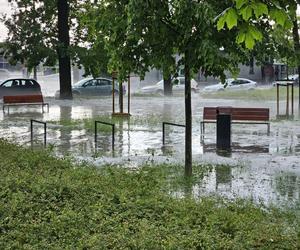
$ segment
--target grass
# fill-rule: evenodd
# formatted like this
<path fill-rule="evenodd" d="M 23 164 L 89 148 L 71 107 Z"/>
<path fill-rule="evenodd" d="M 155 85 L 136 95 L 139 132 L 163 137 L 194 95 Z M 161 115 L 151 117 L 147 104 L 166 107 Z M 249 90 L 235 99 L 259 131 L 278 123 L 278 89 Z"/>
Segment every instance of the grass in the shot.
<path fill-rule="evenodd" d="M 94 125 L 95 120 L 111 123 L 116 124 L 116 132 L 119 128 L 118 124 L 129 124 L 129 126 L 145 126 L 149 129 L 153 129 L 153 127 L 161 126 L 163 121 L 170 121 L 162 115 L 154 114 L 149 114 L 147 115 L 137 115 L 130 117 L 127 121 L 122 118 L 115 117 L 111 117 L 111 115 L 104 115 L 98 116 L 94 118 L 78 119 L 63 119 L 59 121 L 52 121 L 49 123 L 60 125 L 68 128 L 69 129 L 84 129 L 90 132 L 94 132 L 95 123 Z M 103 124 L 97 124 L 99 131 L 110 133 L 111 131 L 111 127 Z M 173 123 L 177 121 L 171 120 Z"/>
<path fill-rule="evenodd" d="M 276 100 L 277 96 L 276 87 L 269 87 L 271 88 L 262 89 L 258 89 L 246 91 L 219 91 L 212 93 L 200 93 L 203 98 L 217 99 L 215 98 L 222 99 L 237 99 L 263 101 Z M 281 87 L 280 90 L 280 100 L 286 100 L 286 88 Z M 299 96 L 299 88 L 295 86 L 294 91 L 294 97 L 296 100 Z M 291 94 L 291 89 L 290 92 Z"/>
<path fill-rule="evenodd" d="M 26 149 L 1 140 L 0 145 L 0 249 L 165 249 L 300 249 L 300 233 L 299 218 L 293 212 L 284 212 L 273 208 L 267 209 L 245 201 L 230 202 L 219 198 L 203 198 L 195 200 L 191 194 L 195 184 L 200 181 L 210 170 L 212 166 L 194 166 L 194 178 L 186 179 L 183 175 L 183 166 L 147 166 L 133 170 L 115 166 L 109 166 L 99 169 L 86 164 L 74 165 L 70 159 L 56 159 L 49 152 Z M 178 198 L 174 197 L 174 192 L 181 191 L 182 195 Z"/>

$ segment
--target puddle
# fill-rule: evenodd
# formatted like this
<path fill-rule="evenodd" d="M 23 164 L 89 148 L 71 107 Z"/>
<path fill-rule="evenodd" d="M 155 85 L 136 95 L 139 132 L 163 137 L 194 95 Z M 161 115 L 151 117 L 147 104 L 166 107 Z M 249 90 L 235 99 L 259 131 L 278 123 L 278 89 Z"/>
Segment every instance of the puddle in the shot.
<path fill-rule="evenodd" d="M 184 163 L 184 128 L 166 126 L 165 145 L 162 145 L 162 122 L 168 122 L 184 124 L 184 98 L 155 98 L 133 97 L 132 102 L 132 117 L 127 120 L 117 120 L 111 118 L 111 102 L 110 98 L 92 99 L 76 99 L 72 101 L 63 101 L 51 99 L 46 100 L 50 103 L 50 112 L 42 114 L 39 108 L 24 108 L 12 109 L 9 115 L 0 114 L 1 127 L 0 132 L 1 137 L 30 147 L 30 119 L 34 119 L 47 122 L 47 146 L 52 148 L 57 155 L 69 154 L 80 160 L 86 160 L 100 166 L 107 164 L 119 164 L 129 167 L 136 168 L 144 164 L 175 163 Z M 210 163 L 218 165 L 193 188 L 193 192 L 196 197 L 200 197 L 204 194 L 219 194 L 232 199 L 239 197 L 252 199 L 267 204 L 286 204 L 291 205 L 299 203 L 300 183 L 300 132 L 299 119 L 288 121 L 271 121 L 271 134 L 267 136 L 267 128 L 263 125 L 232 125 L 232 148 L 230 153 L 225 155 L 216 151 L 215 125 L 207 124 L 204 137 L 200 136 L 200 123 L 204 106 L 212 106 L 269 107 L 272 119 L 275 119 L 276 102 L 266 102 L 262 103 L 224 100 L 202 100 L 197 96 L 193 96 L 193 160 L 197 163 Z M 116 123 L 114 150 L 112 153 L 112 137 L 110 128 L 99 127 L 97 141 L 95 145 L 94 128 L 93 124 L 94 120 Z M 34 125 L 34 138 L 33 147 L 41 147 L 43 143 L 43 125 Z"/>

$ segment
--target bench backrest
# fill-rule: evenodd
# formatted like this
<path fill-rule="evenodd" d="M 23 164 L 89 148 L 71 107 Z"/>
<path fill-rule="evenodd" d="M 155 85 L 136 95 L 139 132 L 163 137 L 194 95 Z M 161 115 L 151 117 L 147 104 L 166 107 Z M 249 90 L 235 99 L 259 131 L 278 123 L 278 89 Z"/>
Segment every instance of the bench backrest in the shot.
<path fill-rule="evenodd" d="M 203 119 L 206 120 L 216 120 L 217 110 L 218 109 L 220 114 L 222 113 L 231 114 L 232 121 L 233 120 L 237 120 L 258 121 L 269 121 L 269 109 L 267 108 L 245 108 L 225 107 L 204 107 L 203 114 Z"/>
<path fill-rule="evenodd" d="M 43 103 L 43 96 L 41 95 L 21 95 L 19 96 L 4 96 L 3 98 L 3 102 L 7 104 L 12 103 L 10 104 L 17 103 Z"/>

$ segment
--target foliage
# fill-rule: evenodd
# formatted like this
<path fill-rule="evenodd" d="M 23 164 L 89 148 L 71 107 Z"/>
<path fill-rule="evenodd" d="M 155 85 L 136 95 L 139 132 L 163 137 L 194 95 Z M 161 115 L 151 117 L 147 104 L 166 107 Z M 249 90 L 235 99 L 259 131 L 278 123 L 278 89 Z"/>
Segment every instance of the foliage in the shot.
<path fill-rule="evenodd" d="M 54 43 L 56 43 L 55 34 L 56 30 L 55 23 L 55 19 L 54 15 L 49 15 L 49 11 L 55 9 L 55 1 L 48 1 L 46 5 L 40 4 L 39 1 L 18 1 L 10 0 L 9 2 L 16 7 L 14 12 L 11 17 L 7 18 L 4 17 L 6 28 L 7 26 L 9 32 L 7 40 L 3 47 L 6 54 L 5 55 L 10 61 L 10 63 L 15 64 L 18 62 L 25 64 L 30 70 L 37 66 L 41 62 L 45 62 L 46 65 L 54 65 L 56 61 L 55 58 L 56 53 L 53 48 Z M 48 25 L 45 25 L 46 21 Z"/>
<path fill-rule="evenodd" d="M 67 159 L 57 159 L 44 152 L 32 151 L 0 140 L 0 198 L 0 249 L 11 248 L 42 249 L 81 248 L 106 249 L 110 248 L 121 249 L 250 249 L 258 248 L 269 249 L 296 249 L 300 247 L 299 217 L 294 214 L 273 209 L 262 208 L 245 201 L 230 202 L 221 199 L 204 197 L 196 201 L 191 194 L 193 185 L 201 180 L 209 167 L 197 166 L 193 179 L 185 179 L 180 170 L 181 166 L 145 166 L 138 170 L 109 166 L 99 169 L 84 164 L 75 166 Z M 171 192 L 182 189 L 182 196 L 177 198 Z"/>
<path fill-rule="evenodd" d="M 5 52 L 5 56 L 9 59 L 12 64 L 19 62 L 23 63 L 29 70 L 35 67 L 41 63 L 48 66 L 54 66 L 57 62 L 57 51 L 62 47 L 58 40 L 57 17 L 57 6 L 56 1 L 48 0 L 36 0 L 32 1 L 22 0 L 10 0 L 13 11 L 12 17 L 4 16 L 2 18 L 9 32 L 7 40 L 2 47 Z M 70 14 L 69 23 L 71 35 L 71 40 L 70 47 L 64 52 L 72 58 L 73 62 L 84 66 L 86 70 L 86 74 L 91 74 L 98 77 L 101 73 L 107 73 L 107 54 L 102 43 L 93 39 L 90 32 L 87 32 L 84 21 L 83 24 L 80 17 L 87 11 L 82 7 L 87 1 L 83 0 L 81 1 L 69 0 L 70 10 Z"/>
<path fill-rule="evenodd" d="M 233 0 L 234 6 L 231 7 L 222 12 L 218 19 L 217 26 L 218 30 L 222 30 L 226 24 L 229 31 L 237 27 L 239 28 L 237 37 L 236 38 L 236 42 L 240 44 L 244 43 L 247 49 L 253 49 L 256 41 L 262 41 L 263 37 L 262 31 L 258 29 L 259 21 L 266 22 L 273 21 L 277 24 L 286 29 L 292 29 L 292 21 L 290 17 L 287 13 L 292 13 L 297 6 L 295 1 L 285 1 L 284 6 L 287 9 L 282 8 L 280 1 L 273 1 L 251 0 Z"/>

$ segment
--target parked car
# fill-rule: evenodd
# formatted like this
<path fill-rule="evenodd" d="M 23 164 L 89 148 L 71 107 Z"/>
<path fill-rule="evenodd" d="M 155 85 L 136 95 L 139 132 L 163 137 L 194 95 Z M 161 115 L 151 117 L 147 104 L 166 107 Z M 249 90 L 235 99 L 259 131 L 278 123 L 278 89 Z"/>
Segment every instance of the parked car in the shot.
<path fill-rule="evenodd" d="M 204 88 L 203 91 L 206 92 L 224 91 L 225 89 L 232 90 L 252 90 L 256 88 L 257 87 L 257 83 L 254 81 L 244 78 L 239 78 L 233 79 L 235 78 L 228 78 L 230 79 L 226 79 L 225 83 L 220 82 L 217 84 L 211 85 Z"/>
<path fill-rule="evenodd" d="M 8 70 L 6 69 L 0 69 L 0 79 L 8 79 L 10 76 L 10 74 Z"/>
<path fill-rule="evenodd" d="M 112 81 L 111 79 L 103 78 L 85 78 L 75 83 L 72 87 L 72 92 L 73 96 L 107 96 L 112 95 L 113 88 Z M 115 91 L 114 89 L 115 94 L 119 94 L 119 89 L 118 84 L 119 83 L 115 82 Z M 126 92 L 125 86 L 123 84 L 123 94 L 127 93 Z M 55 97 L 59 97 L 59 91 L 55 92 Z"/>
<path fill-rule="evenodd" d="M 295 84 L 293 85 L 297 85 L 299 82 L 299 75 L 297 74 L 292 74 L 294 75 L 289 75 L 288 78 L 290 80 L 287 80 L 287 78 L 282 79 L 282 80 L 279 80 L 272 82 L 273 87 L 274 86 L 276 86 L 276 82 L 280 82 L 282 81 L 282 83 L 287 82 L 291 82 Z"/>
<path fill-rule="evenodd" d="M 162 80 L 153 85 L 148 86 L 141 88 L 140 93 L 145 94 L 158 94 L 163 95 L 164 91 L 164 81 Z M 185 78 L 183 77 L 179 77 L 172 80 L 173 88 L 173 92 L 184 92 L 185 86 Z M 191 79 L 191 88 L 192 92 L 196 93 L 199 91 L 198 87 L 198 83 L 193 79 Z"/>
<path fill-rule="evenodd" d="M 0 83 L 0 98 L 3 98 L 3 96 L 8 96 L 27 95 L 42 94 L 40 85 L 39 84 L 36 80 L 32 79 L 19 78 L 17 79 L 12 79 L 4 80 L 4 81 Z"/>

